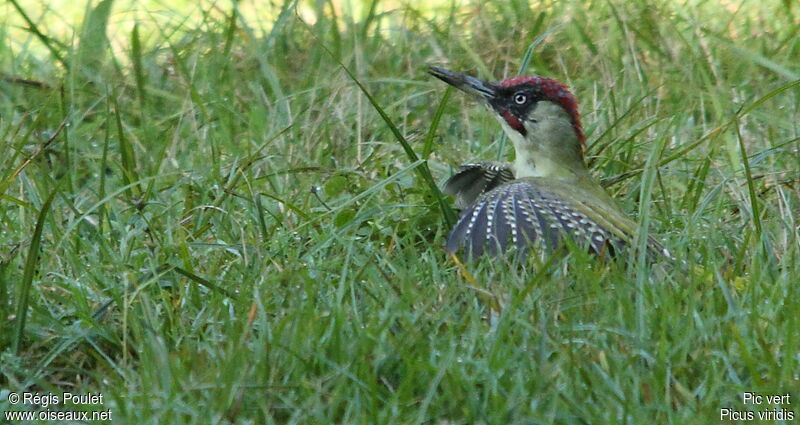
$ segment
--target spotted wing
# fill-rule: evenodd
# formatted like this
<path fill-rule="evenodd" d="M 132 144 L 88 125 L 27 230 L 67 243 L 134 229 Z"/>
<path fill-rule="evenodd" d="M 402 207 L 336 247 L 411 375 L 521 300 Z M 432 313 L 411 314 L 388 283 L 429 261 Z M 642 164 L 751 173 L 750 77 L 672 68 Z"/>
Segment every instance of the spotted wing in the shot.
<path fill-rule="evenodd" d="M 467 257 L 478 257 L 485 253 L 495 255 L 506 251 L 514 247 L 521 253 L 525 253 L 533 246 L 539 246 L 551 251 L 557 247 L 565 234 L 579 245 L 584 245 L 592 252 L 602 254 L 621 249 L 624 244 L 623 240 L 614 232 L 601 226 L 577 205 L 572 204 L 558 195 L 543 189 L 534 183 L 527 181 L 514 181 L 499 186 L 481 196 L 461 213 L 461 217 L 449 236 L 446 245 L 448 251 L 455 252 L 463 248 Z"/>
<path fill-rule="evenodd" d="M 482 194 L 490 191 L 503 184 L 514 180 L 515 176 L 509 164 L 489 162 L 474 163 L 464 164 L 459 167 L 459 172 L 452 176 L 446 183 L 443 192 L 456 197 L 456 206 L 463 209 L 473 203 Z"/>

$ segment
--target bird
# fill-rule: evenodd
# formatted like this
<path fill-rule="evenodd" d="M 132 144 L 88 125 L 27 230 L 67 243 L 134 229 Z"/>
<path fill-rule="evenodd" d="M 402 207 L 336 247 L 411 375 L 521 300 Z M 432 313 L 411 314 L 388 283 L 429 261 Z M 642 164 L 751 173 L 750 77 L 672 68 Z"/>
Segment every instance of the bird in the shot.
<path fill-rule="evenodd" d="M 515 156 L 513 163 L 493 162 L 474 162 L 461 165 L 456 173 L 445 182 L 443 193 L 454 196 L 456 205 L 462 211 L 445 244 L 446 251 L 454 255 L 461 250 L 469 259 L 486 255 L 495 256 L 514 250 L 523 257 L 536 248 L 543 255 L 553 252 L 564 246 L 567 240 L 601 257 L 615 256 L 633 241 L 638 226 L 592 176 L 584 159 L 586 140 L 581 123 L 577 100 L 567 86 L 545 76 L 517 76 L 497 82 L 488 82 L 465 74 L 431 66 L 428 71 L 433 76 L 483 102 L 497 119 L 514 146 Z M 648 251 L 669 254 L 652 236 L 648 238 Z"/>

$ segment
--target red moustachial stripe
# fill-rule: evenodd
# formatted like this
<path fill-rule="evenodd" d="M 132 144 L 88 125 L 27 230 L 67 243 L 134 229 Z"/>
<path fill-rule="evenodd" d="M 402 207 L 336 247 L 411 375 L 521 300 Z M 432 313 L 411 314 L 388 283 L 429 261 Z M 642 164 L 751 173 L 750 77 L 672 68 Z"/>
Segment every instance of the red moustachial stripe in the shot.
<path fill-rule="evenodd" d="M 516 116 L 506 109 L 504 109 L 501 114 L 509 126 L 522 133 L 526 131 L 523 125 Z"/>

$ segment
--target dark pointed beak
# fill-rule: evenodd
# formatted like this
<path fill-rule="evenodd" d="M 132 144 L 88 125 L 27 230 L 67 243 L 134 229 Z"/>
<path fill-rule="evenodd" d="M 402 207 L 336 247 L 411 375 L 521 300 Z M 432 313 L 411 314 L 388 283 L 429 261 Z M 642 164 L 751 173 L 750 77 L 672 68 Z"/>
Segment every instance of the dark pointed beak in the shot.
<path fill-rule="evenodd" d="M 497 93 L 496 87 L 492 84 L 464 74 L 447 70 L 432 66 L 428 69 L 430 74 L 451 85 L 473 96 L 478 97 L 488 102 L 496 97 Z"/>

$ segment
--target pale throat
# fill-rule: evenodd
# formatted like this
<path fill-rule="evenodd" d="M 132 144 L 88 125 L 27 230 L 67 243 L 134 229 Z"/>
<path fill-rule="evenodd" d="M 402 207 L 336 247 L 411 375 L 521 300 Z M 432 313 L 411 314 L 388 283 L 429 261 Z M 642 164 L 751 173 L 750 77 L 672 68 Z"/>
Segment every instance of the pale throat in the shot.
<path fill-rule="evenodd" d="M 515 142 L 515 152 L 514 169 L 516 178 L 533 177 L 570 177 L 569 173 L 564 172 L 568 170 L 539 149 L 529 147 L 517 147 Z"/>
<path fill-rule="evenodd" d="M 555 152 L 548 151 L 553 145 L 553 141 L 544 139 L 529 130 L 527 138 L 515 130 L 509 127 L 506 123 L 502 122 L 505 131 L 513 143 L 515 152 L 514 167 L 515 178 L 534 177 L 541 177 L 556 178 L 568 180 L 578 177 L 581 173 L 580 167 L 574 167 Z M 579 160 L 581 165 L 583 160 Z"/>
<path fill-rule="evenodd" d="M 533 177 L 555 178 L 565 180 L 581 179 L 587 176 L 588 172 L 580 152 L 580 144 L 578 136 L 570 118 L 561 107 L 550 102 L 540 102 L 527 119 L 522 122 L 525 128 L 525 136 L 508 124 L 502 116 L 497 116 L 505 132 L 511 140 L 515 149 L 514 171 L 516 178 Z"/>

